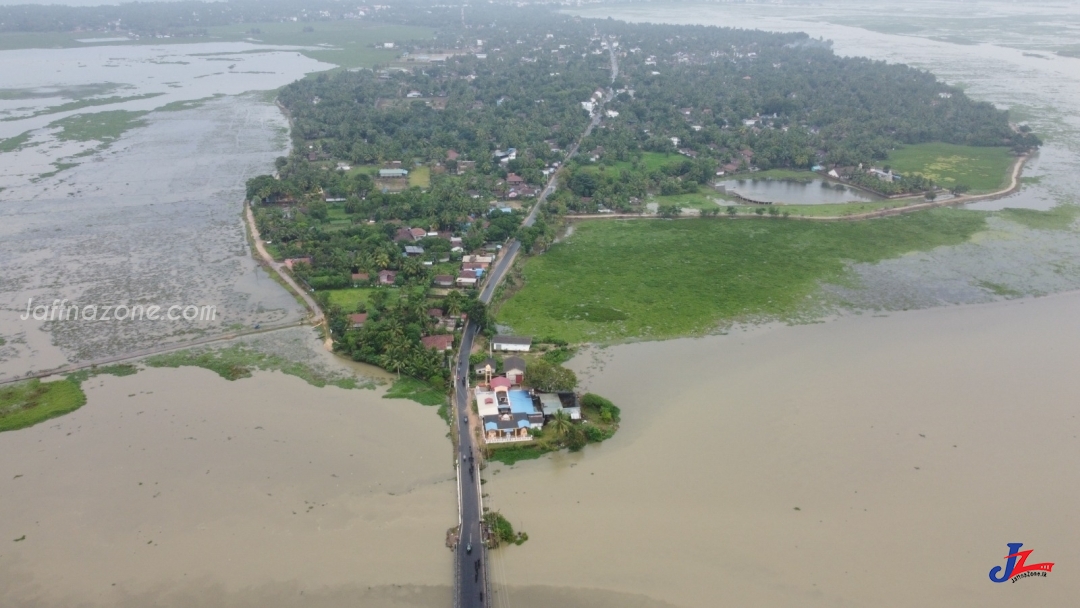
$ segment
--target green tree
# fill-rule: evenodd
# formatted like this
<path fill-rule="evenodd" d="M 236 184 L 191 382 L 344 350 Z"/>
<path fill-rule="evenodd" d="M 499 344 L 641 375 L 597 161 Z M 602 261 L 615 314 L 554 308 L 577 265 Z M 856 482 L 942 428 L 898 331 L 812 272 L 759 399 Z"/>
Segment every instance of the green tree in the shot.
<path fill-rule="evenodd" d="M 543 392 L 571 391 L 577 386 L 577 378 L 573 371 L 559 365 L 541 359 L 531 363 L 526 378 L 527 383 L 534 388 Z"/>

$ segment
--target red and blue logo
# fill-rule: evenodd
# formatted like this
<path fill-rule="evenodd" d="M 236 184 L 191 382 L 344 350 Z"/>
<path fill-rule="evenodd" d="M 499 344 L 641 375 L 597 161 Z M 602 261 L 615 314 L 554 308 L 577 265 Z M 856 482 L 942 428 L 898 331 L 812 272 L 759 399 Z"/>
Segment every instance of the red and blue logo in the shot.
<path fill-rule="evenodd" d="M 989 577 L 992 582 L 1002 583 L 1009 579 L 1014 583 L 1021 579 L 1036 576 L 1045 577 L 1052 569 L 1054 563 L 1046 562 L 1027 565 L 1026 560 L 1034 550 L 1021 551 L 1022 543 L 1008 543 L 1009 555 L 1005 555 L 1006 563 L 1005 567 L 997 566 L 990 570 Z"/>

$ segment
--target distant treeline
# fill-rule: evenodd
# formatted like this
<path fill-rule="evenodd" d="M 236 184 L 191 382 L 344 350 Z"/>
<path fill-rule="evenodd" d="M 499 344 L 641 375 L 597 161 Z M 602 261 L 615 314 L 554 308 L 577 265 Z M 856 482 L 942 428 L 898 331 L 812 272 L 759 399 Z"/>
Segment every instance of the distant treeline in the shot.
<path fill-rule="evenodd" d="M 66 32 L 80 30 L 96 31 L 107 30 L 146 34 L 201 30 L 208 27 L 244 23 L 270 22 L 296 19 L 300 21 L 339 19 L 349 14 L 356 15 L 356 6 L 325 0 L 242 0 L 226 2 L 141 2 L 96 6 L 30 5 L 0 6 L 0 32 Z"/>

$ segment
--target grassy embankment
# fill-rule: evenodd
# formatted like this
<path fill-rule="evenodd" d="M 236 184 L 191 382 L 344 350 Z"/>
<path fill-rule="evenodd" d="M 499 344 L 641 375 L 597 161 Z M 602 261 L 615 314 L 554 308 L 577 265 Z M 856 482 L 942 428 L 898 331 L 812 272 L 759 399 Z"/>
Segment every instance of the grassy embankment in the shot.
<path fill-rule="evenodd" d="M 382 397 L 388 399 L 407 399 L 426 406 L 438 406 L 438 414 L 446 423 L 450 425 L 450 414 L 448 398 L 445 390 L 434 386 L 426 382 L 408 377 L 400 377 Z"/>
<path fill-rule="evenodd" d="M 103 374 L 122 376 L 133 374 L 136 370 L 134 366 L 122 364 L 89 369 L 74 373 L 61 380 L 46 382 L 36 379 L 32 379 L 0 387 L 0 432 L 22 429 L 71 412 L 83 406 L 86 402 L 86 396 L 81 387 L 81 383 L 93 376 Z"/>
<path fill-rule="evenodd" d="M 803 320 L 821 282 L 849 281 L 848 262 L 874 262 L 915 251 L 962 243 L 985 227 L 985 213 L 944 208 L 905 216 L 863 222 L 811 223 L 777 219 L 769 221 L 684 220 L 676 221 L 593 221 L 579 223 L 572 238 L 523 263 L 524 287 L 498 310 L 497 319 L 522 334 L 553 336 L 573 343 L 617 341 L 638 338 L 657 339 L 708 333 L 724 322 L 762 319 Z"/>
<path fill-rule="evenodd" d="M 919 173 L 932 180 L 938 185 L 947 188 L 960 184 L 968 186 L 971 193 L 994 192 L 1008 185 L 1010 177 L 1010 170 L 1016 158 L 1007 147 L 978 147 L 939 143 L 928 143 L 906 146 L 890 153 L 888 163 L 893 170 L 902 174 Z"/>

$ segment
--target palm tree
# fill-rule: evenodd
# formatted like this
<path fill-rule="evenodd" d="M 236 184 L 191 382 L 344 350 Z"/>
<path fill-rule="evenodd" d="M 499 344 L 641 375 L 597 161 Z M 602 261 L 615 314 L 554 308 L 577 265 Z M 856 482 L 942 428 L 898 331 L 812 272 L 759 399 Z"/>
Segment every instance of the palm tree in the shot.
<path fill-rule="evenodd" d="M 385 269 L 390 265 L 390 258 L 384 250 L 377 250 L 372 256 L 372 260 L 375 266 L 380 270 Z"/>
<path fill-rule="evenodd" d="M 565 437 L 571 431 L 572 423 L 569 417 L 564 411 L 560 410 L 554 414 L 548 424 L 551 429 L 553 434 L 557 437 Z"/>
<path fill-rule="evenodd" d="M 455 316 L 461 313 L 462 305 L 460 292 L 456 291 L 453 291 L 449 294 L 448 294 L 444 301 L 446 309 L 445 311 L 448 316 Z"/>

